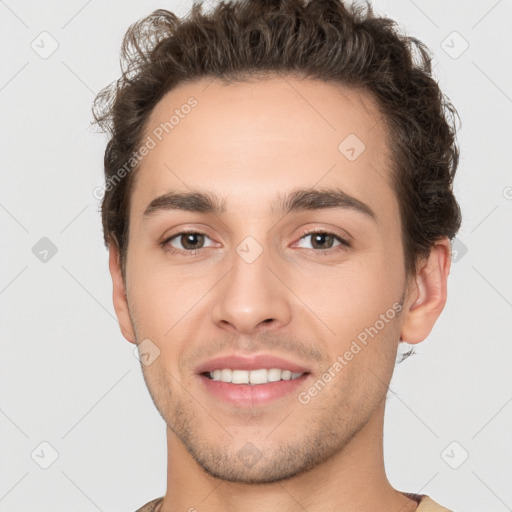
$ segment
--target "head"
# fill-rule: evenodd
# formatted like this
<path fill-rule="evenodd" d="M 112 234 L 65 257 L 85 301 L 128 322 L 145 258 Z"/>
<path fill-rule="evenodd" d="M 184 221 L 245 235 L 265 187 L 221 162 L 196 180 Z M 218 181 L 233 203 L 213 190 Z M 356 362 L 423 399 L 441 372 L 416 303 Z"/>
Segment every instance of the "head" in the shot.
<path fill-rule="evenodd" d="M 347 7 L 338 1 L 250 0 L 220 3 L 208 14 L 197 3 L 183 20 L 161 9 L 129 28 L 122 46 L 123 76 L 97 96 L 94 112 L 97 120 L 111 136 L 105 154 L 105 191 L 102 204 L 102 219 L 114 285 L 114 304 L 124 336 L 131 342 L 150 344 L 157 357 L 142 369 L 154 402 L 170 429 L 204 470 L 221 478 L 243 482 L 274 481 L 307 471 L 344 447 L 382 408 L 400 340 L 415 344 L 426 338 L 444 306 L 450 261 L 450 242 L 461 225 L 460 212 L 451 188 L 458 160 L 453 121 L 455 111 L 432 77 L 429 52 L 419 41 L 400 34 L 391 20 L 375 16 L 371 8 Z M 196 371 L 212 357 L 230 353 L 273 353 L 307 368 L 301 393 L 264 406 L 240 407 L 205 401 L 204 377 Z M 248 445 L 258 453 L 257 464 L 246 464 L 240 454 Z M 291 417 L 277 426 L 278 411 Z M 321 378 L 330 373 L 329 385 Z"/>

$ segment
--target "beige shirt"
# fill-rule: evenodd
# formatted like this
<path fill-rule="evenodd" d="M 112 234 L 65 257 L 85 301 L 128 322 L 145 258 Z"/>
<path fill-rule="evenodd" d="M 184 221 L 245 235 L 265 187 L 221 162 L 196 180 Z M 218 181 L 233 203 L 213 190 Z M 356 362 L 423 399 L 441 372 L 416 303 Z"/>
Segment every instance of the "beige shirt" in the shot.
<path fill-rule="evenodd" d="M 415 512 L 453 512 L 448 509 L 441 506 L 428 496 L 426 495 L 421 495 L 409 494 L 410 497 L 419 501 L 419 505 Z M 162 503 L 163 497 L 152 500 L 145 505 L 137 510 L 136 512 L 159 512 Z"/>

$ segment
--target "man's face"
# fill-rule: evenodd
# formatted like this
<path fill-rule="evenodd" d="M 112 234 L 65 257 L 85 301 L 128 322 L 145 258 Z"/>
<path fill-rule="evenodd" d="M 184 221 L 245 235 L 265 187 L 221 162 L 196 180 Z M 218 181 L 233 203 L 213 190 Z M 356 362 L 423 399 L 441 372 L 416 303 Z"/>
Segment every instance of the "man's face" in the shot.
<path fill-rule="evenodd" d="M 243 482 L 273 481 L 301 473 L 340 451 L 365 425 L 380 415 L 394 366 L 402 320 L 400 299 L 408 300 L 398 204 L 391 183 L 391 166 L 382 119 L 368 96 L 341 86 L 316 81 L 277 77 L 267 81 L 226 85 L 206 80 L 185 84 L 167 94 L 152 112 L 146 132 L 156 143 L 142 162 L 132 194 L 126 273 L 127 300 L 137 343 L 144 342 L 156 359 L 142 369 L 153 400 L 179 445 L 178 438 L 201 467 L 219 478 Z M 211 195 L 225 207 L 216 213 L 170 208 L 172 201 L 158 198 L 170 193 Z M 302 188 L 312 192 L 342 191 L 353 199 L 334 207 L 319 208 L 318 197 L 310 196 L 288 212 L 281 201 Z M 260 384 L 228 383 L 210 379 L 209 370 L 225 370 L 214 375 L 233 380 L 289 378 L 289 372 L 246 372 L 247 368 L 294 370 L 300 378 Z M 193 108 L 180 110 L 179 122 L 163 137 L 160 127 L 193 96 L 198 104 Z M 261 355 L 283 359 L 279 362 L 254 358 Z M 232 361 L 214 362 L 213 358 L 233 356 Z"/>

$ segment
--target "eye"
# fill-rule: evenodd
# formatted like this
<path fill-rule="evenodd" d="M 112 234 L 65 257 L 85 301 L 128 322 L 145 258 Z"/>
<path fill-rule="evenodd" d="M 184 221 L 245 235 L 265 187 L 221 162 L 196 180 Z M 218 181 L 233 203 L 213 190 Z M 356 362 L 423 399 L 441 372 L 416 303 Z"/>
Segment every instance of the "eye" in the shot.
<path fill-rule="evenodd" d="M 206 240 L 212 241 L 210 237 L 203 233 L 194 231 L 182 232 L 175 234 L 161 242 L 161 246 L 172 253 L 184 254 L 188 256 L 196 255 L 199 250 L 214 246 L 214 244 L 205 245 Z M 316 230 L 303 233 L 298 243 L 299 247 L 311 250 L 317 253 L 329 253 L 337 250 L 336 247 L 340 249 L 351 247 L 350 243 L 335 233 L 321 230 Z M 311 239 L 311 247 L 304 247 L 303 242 L 309 238 Z"/>
<path fill-rule="evenodd" d="M 211 240 L 206 234 L 199 232 L 180 232 L 164 240 L 161 245 L 165 248 L 169 248 L 170 252 L 186 252 L 194 255 L 197 250 L 205 248 L 204 244 L 206 239 Z"/>
<path fill-rule="evenodd" d="M 339 246 L 346 247 L 350 247 L 350 244 L 344 239 L 335 233 L 325 231 L 318 230 L 304 233 L 299 242 L 300 247 L 309 248 L 302 245 L 300 245 L 300 242 L 309 238 L 311 239 L 311 249 L 317 252 L 329 252 L 329 250 Z"/>

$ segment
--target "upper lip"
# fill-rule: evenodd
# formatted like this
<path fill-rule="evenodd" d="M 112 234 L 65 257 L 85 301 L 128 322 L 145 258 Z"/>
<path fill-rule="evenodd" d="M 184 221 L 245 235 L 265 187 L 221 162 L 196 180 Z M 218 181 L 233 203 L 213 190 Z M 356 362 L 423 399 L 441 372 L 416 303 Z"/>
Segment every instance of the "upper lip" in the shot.
<path fill-rule="evenodd" d="M 218 356 L 207 361 L 199 365 L 196 369 L 197 374 L 214 371 L 216 369 L 234 369 L 250 371 L 250 370 L 278 368 L 284 370 L 289 370 L 296 373 L 305 373 L 309 370 L 302 365 L 293 362 L 270 354 L 262 354 L 249 356 L 245 355 L 229 354 L 222 356 Z"/>

